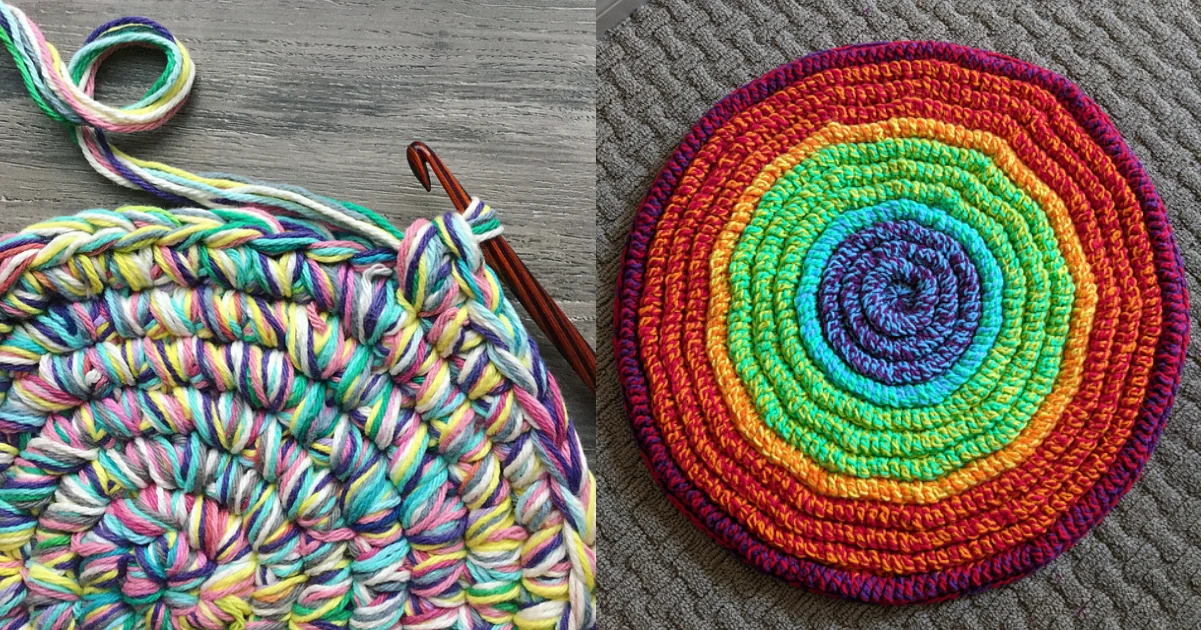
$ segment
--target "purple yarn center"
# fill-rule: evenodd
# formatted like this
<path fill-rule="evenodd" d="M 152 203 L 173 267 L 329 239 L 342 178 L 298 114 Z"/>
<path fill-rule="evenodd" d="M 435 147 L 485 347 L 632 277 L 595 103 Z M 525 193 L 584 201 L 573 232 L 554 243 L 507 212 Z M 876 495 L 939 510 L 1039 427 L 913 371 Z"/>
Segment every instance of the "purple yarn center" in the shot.
<path fill-rule="evenodd" d="M 878 222 L 843 239 L 829 258 L 818 291 L 820 319 L 827 342 L 852 369 L 879 382 L 895 385 L 925 382 L 948 371 L 971 344 L 981 317 L 981 288 L 976 268 L 961 244 L 948 235 L 910 220 Z"/>

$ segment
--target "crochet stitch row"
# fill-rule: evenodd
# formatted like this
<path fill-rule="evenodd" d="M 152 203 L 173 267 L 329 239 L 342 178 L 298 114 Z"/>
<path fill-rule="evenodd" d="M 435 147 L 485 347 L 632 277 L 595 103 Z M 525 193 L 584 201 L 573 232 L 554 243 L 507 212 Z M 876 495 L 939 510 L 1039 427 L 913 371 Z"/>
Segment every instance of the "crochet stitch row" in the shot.
<path fill-rule="evenodd" d="M 1155 190 L 1104 114 L 1068 81 L 1021 61 L 949 44 L 903 42 L 849 47 L 811 55 L 773 71 L 727 97 L 698 123 L 658 177 L 636 217 L 627 245 L 615 314 L 616 357 L 631 420 L 653 474 L 688 518 L 750 563 L 805 588 L 870 602 L 907 603 L 947 598 L 1012 581 L 1047 563 L 1086 533 L 1133 483 L 1156 442 L 1177 387 L 1188 336 L 1188 300 L 1178 253 Z"/>
<path fill-rule="evenodd" d="M 108 144 L 103 132 L 153 129 L 182 105 L 195 73 L 186 51 L 163 27 L 140 17 L 105 24 L 67 65 L 22 12 L 0 2 L 0 32 L 36 100 L 52 117 L 67 123 L 94 166 L 118 181 L 194 207 L 93 210 L 40 223 L 0 240 L 0 628 L 589 628 L 595 626 L 595 485 L 558 388 L 479 247 L 500 230 L 494 211 L 477 198 L 464 213 L 417 221 L 402 233 L 370 210 L 289 187 L 194 174 L 126 156 Z M 140 104 L 112 109 L 90 98 L 96 67 L 113 48 L 132 44 L 157 45 L 169 56 L 164 75 Z"/>

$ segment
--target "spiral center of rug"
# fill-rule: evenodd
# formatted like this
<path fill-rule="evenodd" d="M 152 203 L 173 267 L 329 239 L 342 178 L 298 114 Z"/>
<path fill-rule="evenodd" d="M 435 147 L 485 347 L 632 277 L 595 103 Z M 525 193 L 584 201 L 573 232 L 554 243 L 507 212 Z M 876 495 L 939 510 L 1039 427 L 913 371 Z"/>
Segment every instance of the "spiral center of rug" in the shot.
<path fill-rule="evenodd" d="M 924 382 L 946 372 L 966 351 L 979 325 L 981 313 L 980 279 L 964 248 L 950 236 L 911 220 L 878 222 L 845 238 L 826 262 L 818 292 L 819 319 L 827 342 L 857 373 L 891 385 Z"/>

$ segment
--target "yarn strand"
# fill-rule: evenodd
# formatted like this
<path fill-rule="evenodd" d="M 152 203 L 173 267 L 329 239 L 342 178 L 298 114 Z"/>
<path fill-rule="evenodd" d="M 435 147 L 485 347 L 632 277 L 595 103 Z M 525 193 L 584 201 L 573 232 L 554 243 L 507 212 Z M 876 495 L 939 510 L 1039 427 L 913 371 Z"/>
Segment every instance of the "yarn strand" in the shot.
<path fill-rule="evenodd" d="M 246 182 L 222 173 L 200 174 L 128 155 L 110 143 L 107 133 L 131 133 L 161 128 L 184 104 L 195 82 L 196 69 L 185 46 L 153 19 L 131 17 L 111 21 L 96 29 L 66 65 L 57 49 L 44 38 L 39 28 L 19 8 L 0 2 L 0 38 L 13 56 L 31 97 L 48 116 L 71 127 L 72 136 L 93 169 L 120 186 L 147 191 L 176 206 L 194 203 L 206 208 L 240 206 L 258 207 L 335 224 L 395 251 L 403 234 L 373 211 L 264 182 Z M 107 105 L 93 98 L 97 70 L 114 51 L 131 46 L 154 48 L 166 55 L 167 63 L 161 75 L 138 102 L 121 108 Z"/>

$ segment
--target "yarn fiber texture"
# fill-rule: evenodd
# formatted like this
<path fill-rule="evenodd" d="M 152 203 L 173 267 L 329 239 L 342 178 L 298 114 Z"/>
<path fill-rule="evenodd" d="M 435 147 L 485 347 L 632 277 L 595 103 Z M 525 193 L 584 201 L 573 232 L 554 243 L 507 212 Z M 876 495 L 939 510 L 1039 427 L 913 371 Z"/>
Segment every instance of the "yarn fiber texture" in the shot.
<path fill-rule="evenodd" d="M 176 209 L 137 206 L 87 212 L 42 222 L 0 239 L 0 628 L 364 629 L 369 628 L 595 628 L 595 483 L 554 379 L 482 254 L 480 243 L 501 230 L 495 211 L 476 198 L 465 213 L 417 221 L 402 232 L 368 209 L 290 187 L 219 174 L 200 175 L 128 156 L 111 145 L 105 133 L 146 130 L 160 125 L 183 104 L 196 73 L 185 48 L 160 25 L 146 18 L 126 18 L 101 26 L 67 64 L 20 10 L 0 2 L 0 32 L 38 105 L 69 127 L 91 164 L 115 182 L 157 194 Z M 160 48 L 169 60 L 162 76 L 139 103 L 117 109 L 91 99 L 95 69 L 112 50 L 132 44 Z"/>
<path fill-rule="evenodd" d="M 691 521 L 750 564 L 807 590 L 873 603 L 904 604 L 946 599 L 1011 582 L 1048 563 L 1087 533 L 1132 485 L 1153 450 L 1177 390 L 1189 334 L 1187 291 L 1180 257 L 1155 188 L 1104 113 L 1067 79 L 1013 58 L 943 42 L 896 42 L 852 46 L 813 54 L 776 69 L 724 98 L 696 124 L 651 186 L 628 236 L 615 304 L 615 352 L 629 417 L 648 466 L 671 500 Z"/>

